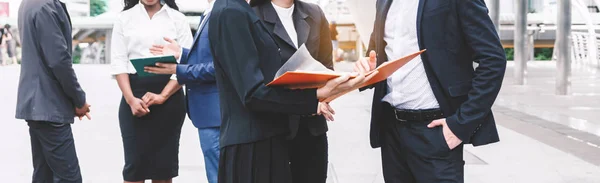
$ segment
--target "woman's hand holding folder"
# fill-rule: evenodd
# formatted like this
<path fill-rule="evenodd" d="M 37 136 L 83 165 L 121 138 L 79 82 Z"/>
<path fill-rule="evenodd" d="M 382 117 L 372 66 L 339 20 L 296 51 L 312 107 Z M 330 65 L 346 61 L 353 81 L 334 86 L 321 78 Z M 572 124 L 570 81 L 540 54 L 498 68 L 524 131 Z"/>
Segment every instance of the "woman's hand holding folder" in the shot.
<path fill-rule="evenodd" d="M 328 98 L 340 95 L 356 89 L 357 88 L 363 85 L 367 82 L 372 78 L 377 75 L 378 71 L 374 70 L 373 72 L 368 73 L 368 76 L 364 73 L 357 73 L 345 74 L 341 76 L 334 79 L 330 80 L 322 87 L 317 89 L 317 98 L 321 101 L 325 100 Z M 351 79 L 349 78 L 354 77 Z"/>

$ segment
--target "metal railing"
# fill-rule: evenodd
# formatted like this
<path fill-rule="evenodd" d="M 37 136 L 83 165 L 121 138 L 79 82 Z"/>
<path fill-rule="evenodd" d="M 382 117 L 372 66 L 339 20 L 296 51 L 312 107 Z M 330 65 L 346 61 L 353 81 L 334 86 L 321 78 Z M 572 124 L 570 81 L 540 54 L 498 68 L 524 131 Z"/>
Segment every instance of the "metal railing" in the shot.
<path fill-rule="evenodd" d="M 573 63 L 574 64 L 596 68 L 600 68 L 600 61 L 595 58 L 600 58 L 600 52 L 597 47 L 600 43 L 600 34 L 595 34 L 591 35 L 590 33 L 586 32 L 571 32 L 572 51 L 572 55 Z"/>
<path fill-rule="evenodd" d="M 585 20 L 586 24 L 587 30 L 586 32 L 582 31 L 575 31 L 571 32 L 571 56 L 573 64 L 575 64 L 595 68 L 600 68 L 600 63 L 598 59 L 600 56 L 600 51 L 598 45 L 600 45 L 600 34 L 596 34 L 595 29 L 596 24 L 593 21 L 585 3 L 580 0 L 572 0 L 572 6 L 576 12 L 580 13 Z M 553 54 L 553 60 L 556 60 L 558 57 L 556 49 Z M 593 0 L 597 3 L 600 3 L 600 0 Z"/>

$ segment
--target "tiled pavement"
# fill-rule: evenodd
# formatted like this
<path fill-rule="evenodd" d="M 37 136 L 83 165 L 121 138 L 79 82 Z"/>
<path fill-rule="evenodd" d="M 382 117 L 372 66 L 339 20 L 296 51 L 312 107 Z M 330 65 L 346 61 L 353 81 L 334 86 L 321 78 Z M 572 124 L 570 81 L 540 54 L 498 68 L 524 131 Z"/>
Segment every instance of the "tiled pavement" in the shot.
<path fill-rule="evenodd" d="M 510 66 L 501 95 L 494 109 L 501 136 L 501 142 L 487 146 L 473 148 L 469 146 L 465 148 L 466 172 L 466 183 L 593 183 L 600 182 L 600 165 L 598 144 L 600 131 L 594 131 L 600 122 L 595 121 L 600 115 L 600 77 L 597 73 L 574 69 L 572 96 L 558 97 L 552 94 L 552 65 L 547 63 L 533 64 L 529 69 L 528 86 L 515 86 L 510 84 L 511 79 Z M 86 183 L 107 182 L 120 182 L 123 159 L 121 139 L 116 115 L 119 98 L 119 91 L 115 82 L 109 78 L 109 67 L 105 65 L 76 65 L 76 71 L 93 107 L 93 121 L 76 122 L 73 127 L 83 175 Z M 353 92 L 334 101 L 332 105 L 337 110 L 336 121 L 330 123 L 329 139 L 330 169 L 328 182 L 345 183 L 382 183 L 381 162 L 378 149 L 370 149 L 368 142 L 368 137 L 371 91 L 361 93 Z M 0 176 L 7 182 L 21 183 L 30 182 L 31 168 L 31 158 L 27 128 L 24 122 L 14 119 L 14 112 L 19 66 L 0 67 L 0 119 L 2 126 L 0 130 Z M 205 182 L 203 162 L 196 131 L 190 121 L 186 121 L 182 134 L 180 153 L 180 176 L 174 181 L 184 183 Z M 349 63 L 340 63 L 336 67 L 341 70 L 349 68 Z"/>

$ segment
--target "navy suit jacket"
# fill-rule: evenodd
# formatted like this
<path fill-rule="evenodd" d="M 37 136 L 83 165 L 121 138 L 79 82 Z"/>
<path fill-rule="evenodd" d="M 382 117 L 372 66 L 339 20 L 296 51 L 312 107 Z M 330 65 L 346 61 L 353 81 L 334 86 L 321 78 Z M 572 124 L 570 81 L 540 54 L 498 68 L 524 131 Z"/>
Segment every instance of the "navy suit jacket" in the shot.
<path fill-rule="evenodd" d="M 409 26 L 416 26 L 420 49 L 427 49 L 422 58 L 428 79 L 449 127 L 454 134 L 466 144 L 483 145 L 499 141 L 499 138 L 491 108 L 500 90 L 505 71 L 506 63 L 505 54 L 497 33 L 489 16 L 484 0 L 420 0 L 419 5 L 416 25 L 405 25 Z M 393 0 L 376 0 L 377 13 L 375 24 L 368 50 L 374 50 L 378 53 L 377 58 L 379 65 L 388 60 L 385 51 L 384 30 L 387 13 Z M 381 146 L 380 136 L 382 127 L 385 123 L 384 104 L 381 99 L 387 94 L 387 82 L 383 81 L 374 85 L 375 88 L 371 124 L 371 145 L 376 148 Z M 479 63 L 478 67 L 474 69 L 473 62 Z"/>
<path fill-rule="evenodd" d="M 194 38 L 194 42 L 191 49 L 183 48 L 180 64 L 177 67 L 176 74 L 179 84 L 186 85 L 188 115 L 196 128 L 201 128 L 220 127 L 221 120 L 220 113 L 219 96 L 215 78 L 215 71 L 208 36 L 209 24 L 207 20 L 198 30 Z"/>

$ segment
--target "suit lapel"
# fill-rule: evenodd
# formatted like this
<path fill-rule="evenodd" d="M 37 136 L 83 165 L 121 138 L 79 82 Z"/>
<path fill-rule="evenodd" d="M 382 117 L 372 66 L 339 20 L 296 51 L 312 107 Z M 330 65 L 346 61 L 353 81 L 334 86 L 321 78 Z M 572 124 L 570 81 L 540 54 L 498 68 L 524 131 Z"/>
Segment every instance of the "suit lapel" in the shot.
<path fill-rule="evenodd" d="M 209 12 L 208 14 L 201 19 L 200 26 L 197 31 L 193 41 L 192 47 L 188 53 L 187 58 L 189 58 L 189 56 L 191 53 L 193 49 L 195 49 L 196 46 L 200 36 L 203 30 L 206 26 L 208 23 L 211 13 Z"/>
<path fill-rule="evenodd" d="M 387 15 L 390 9 L 391 3 L 392 5 L 393 0 L 382 0 L 382 3 L 380 3 L 380 7 L 377 7 L 377 12 L 381 12 L 376 16 L 380 17 L 378 18 L 379 22 L 378 23 L 380 26 L 378 30 L 379 39 L 378 37 L 376 45 L 378 45 L 378 47 L 384 47 L 384 42 L 383 38 L 385 33 L 385 25 L 387 17 Z M 377 65 L 380 65 L 386 61 L 387 59 L 377 59 L 378 61 Z M 386 49 L 377 49 L 383 51 Z"/>
<path fill-rule="evenodd" d="M 419 1 L 418 10 L 416 24 L 415 26 L 417 26 L 417 37 L 419 41 L 418 42 L 420 48 L 422 48 L 421 41 L 421 24 L 423 12 L 424 7 L 425 3 L 428 0 L 421 0 Z"/>
<path fill-rule="evenodd" d="M 66 4 L 62 2 L 60 2 L 61 6 L 63 9 L 63 10 L 65 13 L 68 19 L 70 26 L 72 26 L 72 24 L 70 16 L 66 7 Z"/>
<path fill-rule="evenodd" d="M 268 23 L 274 26 L 273 27 L 272 33 L 281 39 L 285 41 L 290 47 L 291 45 L 293 48 L 297 48 L 296 47 L 291 39 L 287 33 L 284 26 L 279 18 L 277 13 L 271 3 L 265 3 L 259 8 L 263 9 L 263 20 Z"/>
<path fill-rule="evenodd" d="M 296 3 L 293 15 L 293 16 L 295 27 L 298 37 L 298 47 L 306 43 L 310 32 L 310 25 L 306 20 L 309 16 L 305 13 L 302 7 L 297 5 Z"/>
<path fill-rule="evenodd" d="M 207 16 L 202 15 L 199 24 L 196 34 L 194 36 L 194 43 L 195 43 L 198 37 L 201 33 L 202 29 L 204 26 L 203 24 L 205 19 Z"/>

